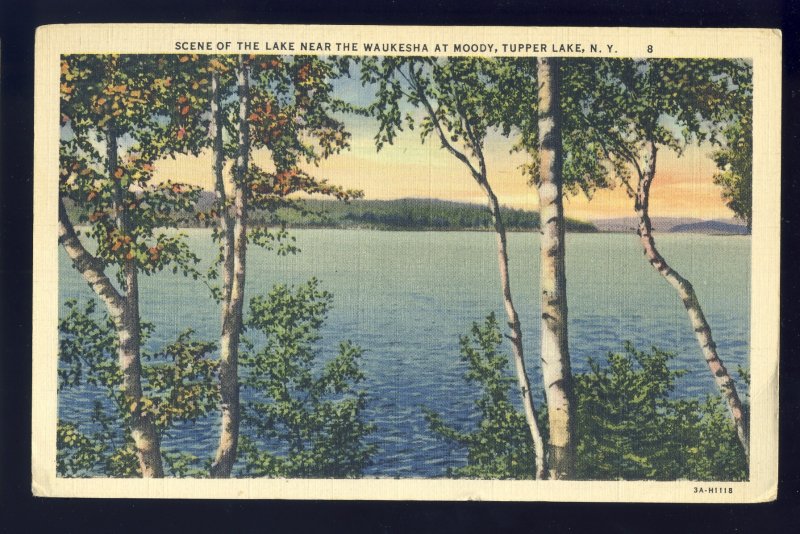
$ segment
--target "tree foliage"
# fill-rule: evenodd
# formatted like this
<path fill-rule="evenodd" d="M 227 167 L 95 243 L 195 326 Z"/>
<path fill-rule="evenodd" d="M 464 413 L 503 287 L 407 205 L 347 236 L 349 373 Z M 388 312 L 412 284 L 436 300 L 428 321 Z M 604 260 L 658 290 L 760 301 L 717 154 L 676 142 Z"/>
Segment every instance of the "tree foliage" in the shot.
<path fill-rule="evenodd" d="M 376 428 L 363 420 L 363 410 L 366 404 L 366 393 L 357 387 L 365 378 L 358 364 L 363 350 L 348 341 L 340 342 L 338 353 L 323 364 L 319 361 L 322 355 L 317 345 L 321 339 L 319 333 L 330 306 L 332 295 L 320 288 L 316 279 L 295 288 L 277 284 L 266 297 L 251 298 L 247 330 L 264 338 L 262 348 L 251 350 L 242 356 L 244 394 L 253 400 L 244 403 L 242 451 L 244 476 L 347 478 L 359 476 L 368 464 L 375 447 L 366 443 L 365 438 Z"/>
<path fill-rule="evenodd" d="M 348 61 L 309 56 L 243 56 L 243 66 L 247 69 L 249 110 L 245 119 L 249 133 L 249 146 L 244 148 L 250 155 L 257 151 L 267 151 L 272 166 L 264 169 L 251 161 L 244 173 L 233 172 L 232 180 L 241 180 L 248 212 L 257 211 L 268 214 L 270 221 L 278 225 L 278 231 L 260 225 L 248 226 L 248 241 L 284 255 L 297 252 L 293 237 L 286 232 L 284 222 L 275 214 L 288 212 L 309 213 L 303 198 L 310 195 L 333 198 L 344 201 L 363 196 L 361 191 L 343 188 L 313 174 L 308 168 L 314 168 L 323 160 L 349 148 L 350 133 L 345 130 L 343 122 L 336 117 L 338 102 L 333 95 L 332 80 L 347 73 Z M 221 88 L 223 143 L 223 160 L 235 159 L 240 149 L 238 142 L 239 127 L 237 90 L 233 73 L 236 61 L 235 56 L 209 56 L 206 82 L 213 71 L 219 76 Z M 214 239 L 219 242 L 224 238 L 220 225 L 220 215 L 231 212 L 233 200 L 218 192 L 219 201 L 208 210 L 196 213 L 196 218 L 201 224 L 212 227 Z M 207 272 L 210 279 L 219 278 L 219 264 L 222 260 L 222 249 L 217 263 Z M 214 140 L 207 136 L 204 142 L 209 147 Z M 212 293 L 219 299 L 219 288 L 212 288 Z M 203 117 L 207 116 L 206 109 L 196 111 Z"/>
<path fill-rule="evenodd" d="M 664 480 L 742 480 L 747 478 L 747 464 L 733 426 L 727 416 L 722 401 L 716 396 L 708 396 L 704 400 L 672 398 L 676 380 L 686 372 L 670 369 L 668 364 L 675 356 L 653 347 L 650 353 L 636 350 L 630 343 L 626 343 L 624 353 L 608 355 L 604 366 L 590 359 L 590 372 L 576 376 L 576 388 L 579 401 L 578 414 L 579 438 L 578 451 L 580 477 L 585 479 Z"/>
<path fill-rule="evenodd" d="M 743 60 L 701 59 L 645 59 L 639 60 L 606 58 L 601 60 L 593 59 L 577 59 L 570 61 L 570 77 L 579 80 L 571 97 L 575 102 L 575 112 L 568 115 L 600 151 L 596 153 L 633 196 L 635 188 L 630 182 L 631 178 L 641 179 L 644 145 L 649 141 L 682 155 L 690 144 L 710 143 L 718 145 L 726 139 L 725 131 L 746 115 L 752 96 L 752 67 Z"/>
<path fill-rule="evenodd" d="M 66 312 L 59 322 L 59 390 L 62 395 L 79 395 L 90 392 L 101 397 L 93 402 L 93 408 L 88 421 L 77 421 L 65 413 L 58 423 L 57 446 L 57 472 L 62 476 L 88 476 L 139 477 L 139 469 L 127 422 L 132 413 L 152 414 L 160 436 L 166 435 L 179 423 L 192 423 L 216 410 L 219 400 L 214 382 L 218 363 L 211 357 L 215 344 L 195 340 L 191 329 L 183 332 L 160 352 L 154 353 L 143 352 L 143 376 L 148 393 L 140 399 L 141 406 L 129 404 L 122 387 L 122 374 L 116 361 L 117 339 L 113 324 L 106 313 L 97 312 L 94 299 L 81 306 L 74 299 L 65 303 Z M 200 468 L 203 460 L 184 451 L 164 450 L 163 454 L 168 467 L 175 476 L 197 475 L 203 472 Z M 143 342 L 153 330 L 152 325 L 143 325 Z"/>
<path fill-rule="evenodd" d="M 564 190 L 571 194 L 584 193 L 589 199 L 596 190 L 611 187 L 613 168 L 604 162 L 602 145 L 591 134 L 581 119 L 585 110 L 583 97 L 594 85 L 591 69 L 582 68 L 578 60 L 565 58 L 561 62 L 559 86 L 559 112 L 561 139 L 563 148 L 562 183 Z M 493 83 L 497 86 L 496 97 L 489 110 L 494 117 L 493 122 L 505 136 L 512 140 L 511 151 L 529 154 L 529 160 L 520 168 L 531 185 L 539 185 L 539 174 L 538 75 L 536 58 L 498 58 Z"/>
<path fill-rule="evenodd" d="M 713 177 L 714 183 L 722 187 L 722 196 L 729 208 L 741 219 L 746 223 L 748 229 L 752 229 L 752 159 L 753 155 L 752 106 L 747 104 L 744 110 L 722 131 L 725 141 L 724 145 L 712 154 L 712 158 L 720 170 Z"/>
<path fill-rule="evenodd" d="M 296 194 L 327 196 L 342 200 L 360 197 L 362 193 L 337 186 L 305 170 L 304 166 L 317 167 L 321 161 L 349 148 L 350 133 L 345 130 L 344 123 L 336 117 L 337 102 L 333 95 L 332 80 L 343 75 L 347 70 L 347 61 L 322 58 L 315 56 L 282 56 L 268 59 L 250 55 L 247 62 L 252 80 L 250 87 L 252 103 L 247 119 L 251 130 L 252 150 L 267 149 L 275 169 L 262 169 L 253 164 L 248 171 L 246 188 L 251 196 L 251 205 L 273 213 L 280 207 L 303 210 L 303 203 Z"/>
<path fill-rule="evenodd" d="M 723 404 L 717 396 L 709 396 L 703 399 L 674 399 L 676 380 L 686 372 L 670 369 L 669 363 L 675 356 L 655 348 L 650 352 L 639 351 L 627 342 L 623 354 L 609 354 L 603 364 L 590 359 L 588 372 L 575 374 L 578 438 L 578 478 L 585 480 L 747 480 L 747 463 Z M 507 365 L 508 357 L 500 351 L 502 337 L 494 315 L 489 315 L 483 325 L 473 324 L 470 335 L 461 338 L 461 356 L 467 367 L 466 380 L 479 386 L 482 392 L 474 407 L 478 423 L 474 430 L 458 430 L 446 424 L 440 415 L 426 408 L 426 417 L 432 432 L 467 449 L 467 462 L 465 466 L 449 469 L 449 476 L 486 479 L 499 478 L 533 478 L 530 464 L 533 459 L 523 415 L 509 400 L 513 380 L 508 374 Z"/>
<path fill-rule="evenodd" d="M 185 234 L 163 232 L 166 227 L 176 226 L 175 214 L 187 211 L 197 199 L 200 190 L 169 181 L 158 183 L 152 180 L 156 160 L 176 153 L 196 150 L 201 146 L 193 141 L 201 136 L 187 136 L 187 128 L 197 128 L 187 120 L 190 104 L 185 95 L 193 73 L 181 66 L 190 58 L 170 56 L 125 56 L 113 55 L 64 55 L 61 60 L 61 125 L 59 199 L 59 239 L 76 267 L 107 306 L 118 336 L 118 383 L 106 382 L 124 413 L 128 441 L 133 440 L 132 447 L 143 477 L 162 477 L 163 472 L 159 430 L 153 403 L 156 397 L 145 395 L 142 385 L 149 378 L 142 373 L 141 338 L 144 333 L 139 312 L 138 273 L 152 274 L 168 267 L 197 279 L 201 275 L 194 266 L 200 261 L 185 242 Z M 80 222 L 89 224 L 88 234 L 93 240 L 94 252 L 89 252 L 76 231 L 65 207 L 65 198 L 82 207 Z M 114 287 L 105 269 L 110 266 L 117 266 L 117 280 L 122 292 Z M 166 69 L 171 73 L 165 77 L 157 77 Z"/>
<path fill-rule="evenodd" d="M 457 57 L 441 58 L 380 58 L 364 58 L 360 64 L 362 83 L 376 86 L 376 99 L 365 111 L 377 119 L 379 128 L 374 140 L 378 149 L 394 142 L 399 132 L 406 128 L 418 131 L 423 142 L 432 136 L 439 139 L 446 149 L 448 144 L 462 155 L 459 159 L 475 174 L 480 172 L 487 140 L 493 133 L 509 138 L 509 151 L 524 152 L 532 156 L 521 170 L 533 185 L 538 179 L 537 68 L 535 58 L 499 58 Z M 583 191 L 589 197 L 595 189 L 609 186 L 609 168 L 602 164 L 602 147 L 586 130 L 577 115 L 581 112 L 581 95 L 592 82 L 587 72 L 570 68 L 565 70 L 561 96 L 563 125 L 564 163 L 564 187 L 571 192 Z M 412 109 L 420 109 L 425 113 L 421 119 L 415 119 Z"/>
<path fill-rule="evenodd" d="M 338 354 L 319 366 L 318 333 L 333 298 L 313 280 L 294 291 L 286 286 L 276 286 L 269 296 L 252 298 L 249 328 L 264 336 L 264 348 L 244 354 L 242 363 L 247 372 L 244 387 L 252 401 L 244 404 L 246 433 L 242 444 L 243 476 L 263 476 L 346 478 L 360 476 L 376 448 L 364 440 L 375 428 L 362 420 L 367 394 L 356 387 L 365 378 L 358 364 L 363 350 L 349 342 L 340 342 Z M 57 436 L 57 470 L 60 476 L 75 477 L 95 476 L 138 477 L 138 464 L 126 421 L 135 408 L 152 414 L 160 435 L 166 436 L 179 424 L 193 423 L 216 412 L 220 395 L 216 383 L 218 361 L 213 358 L 215 344 L 194 340 L 192 331 L 185 331 L 158 353 L 143 353 L 143 372 L 148 394 L 141 399 L 142 407 L 129 406 L 122 391 L 122 378 L 116 360 L 117 339 L 107 314 L 98 312 L 92 299 L 83 306 L 71 299 L 59 324 L 60 338 L 59 390 L 64 394 L 77 395 L 87 392 L 99 393 L 88 418 L 78 421 L 66 414 L 59 420 Z M 162 450 L 167 469 L 172 476 L 207 476 L 208 460 L 177 448 Z M 260 445 L 265 442 L 277 448 L 264 451 Z M 143 339 L 153 329 L 145 325 Z"/>
<path fill-rule="evenodd" d="M 183 235 L 161 231 L 178 225 L 177 214 L 189 213 L 199 195 L 199 188 L 169 181 L 156 183 L 153 179 L 154 165 L 158 159 L 185 152 L 196 153 L 200 147 L 202 125 L 192 120 L 188 110 L 194 102 L 185 97 L 193 74 L 180 59 L 164 56 L 77 55 L 62 57 L 61 86 L 62 129 L 60 163 L 60 194 L 81 207 L 79 223 L 90 225 L 88 234 L 97 244 L 96 257 L 106 265 L 120 265 L 133 259 L 139 271 L 149 275 L 168 267 L 196 278 L 199 274 L 194 267 L 199 261 L 186 243 Z M 108 155 L 110 150 L 119 156 L 112 170 Z M 154 77 L 152 72 L 166 72 L 172 73 L 163 77 Z"/>
<path fill-rule="evenodd" d="M 467 366 L 465 380 L 479 387 L 480 395 L 474 404 L 479 420 L 477 427 L 472 431 L 460 431 L 446 424 L 441 415 L 429 409 L 425 409 L 425 416 L 432 432 L 467 449 L 467 465 L 449 469 L 448 476 L 484 479 L 532 479 L 535 472 L 535 456 L 524 415 L 515 408 L 511 401 L 511 389 L 515 381 L 508 368 L 509 357 L 500 351 L 502 336 L 495 316 L 491 313 L 482 325 L 474 322 L 469 334 L 460 338 L 461 359 Z"/>

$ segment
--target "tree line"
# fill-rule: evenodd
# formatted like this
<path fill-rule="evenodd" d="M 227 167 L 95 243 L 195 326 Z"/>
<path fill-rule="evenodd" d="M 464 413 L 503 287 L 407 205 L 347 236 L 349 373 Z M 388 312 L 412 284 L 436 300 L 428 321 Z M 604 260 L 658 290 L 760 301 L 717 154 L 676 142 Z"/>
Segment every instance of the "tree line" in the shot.
<path fill-rule="evenodd" d="M 405 198 L 393 200 L 373 200 L 359 199 L 347 203 L 306 197 L 303 202 L 305 210 L 299 211 L 289 207 L 275 210 L 265 210 L 255 207 L 252 211 L 251 226 L 277 227 L 285 225 L 287 229 L 306 228 L 319 228 L 387 230 L 492 230 L 491 215 L 480 205 L 464 202 L 447 201 L 435 199 Z M 539 212 L 502 206 L 501 211 L 508 231 L 533 231 L 539 228 Z M 206 206 L 214 202 L 213 192 L 202 192 L 193 212 L 189 214 L 176 214 L 181 227 L 205 227 L 205 222 L 194 217 L 195 213 L 206 211 Z M 566 218 L 567 232 L 594 232 L 598 230 L 593 223 L 571 218 Z M 67 210 L 71 220 L 81 216 L 81 208 L 67 201 Z"/>
<path fill-rule="evenodd" d="M 375 448 L 364 439 L 375 429 L 361 417 L 367 394 L 359 389 L 361 348 L 343 340 L 336 356 L 321 368 L 317 364 L 319 333 L 332 297 L 313 280 L 296 288 L 281 286 L 244 304 L 249 243 L 287 254 L 298 251 L 284 228 L 253 224 L 253 216 L 310 209 L 297 193 L 327 196 L 346 202 L 363 194 L 333 185 L 306 170 L 350 147 L 343 117 L 352 112 L 375 120 L 375 149 L 396 142 L 398 132 L 408 127 L 449 153 L 484 194 L 487 214 L 496 237 L 497 267 L 524 427 L 505 442 L 520 443 L 531 478 L 568 479 L 591 476 L 580 463 L 609 444 L 586 445 L 591 433 L 605 433 L 612 414 L 586 416 L 586 399 L 596 399 L 599 409 L 614 410 L 597 391 L 608 377 L 598 366 L 586 377 L 573 377 L 569 351 L 564 196 L 620 185 L 629 193 L 645 259 L 675 288 L 724 403 L 745 459 L 749 452 L 748 413 L 720 357 L 694 287 L 658 251 L 650 222 L 649 197 L 659 151 L 683 152 L 690 144 L 710 143 L 719 172 L 714 177 L 731 209 L 751 225 L 752 67 L 742 60 L 376 57 L 140 55 L 72 55 L 62 57 L 59 243 L 105 307 L 105 314 L 70 301 L 60 323 L 60 388 L 87 382 L 105 390 L 116 414 L 95 403 L 92 435 L 67 422 L 59 422 L 59 471 L 70 475 L 100 464 L 114 476 L 162 477 L 167 474 L 230 477 L 239 462 L 239 473 L 254 476 L 358 476 Z M 528 156 L 520 176 L 539 193 L 540 357 L 546 406 L 536 406 L 526 362 L 524 340 L 508 269 L 507 214 L 493 188 L 493 174 L 486 161 L 487 138 L 492 131 L 501 133 L 509 149 Z M 139 314 L 139 275 L 155 275 L 166 268 L 203 282 L 221 307 L 218 341 L 198 341 L 190 330 L 155 355 L 142 350 L 152 328 Z M 493 345 L 501 329 L 494 318 L 472 330 L 478 349 L 462 338 L 462 351 L 476 383 L 494 389 L 483 409 L 492 411 L 508 385 L 497 377 L 505 362 Z M 193 210 L 202 191 L 173 181 L 156 182 L 152 175 L 159 159 L 211 152 L 215 200 L 207 212 Z M 611 361 L 619 375 L 641 366 L 639 392 L 651 385 L 648 422 L 654 422 L 676 407 L 665 400 L 673 375 L 664 374 L 666 353 L 645 354 L 632 349 Z M 162 451 L 162 438 L 174 425 L 218 413 L 220 438 L 213 458 L 205 462 L 179 451 Z M 216 263 L 208 272 L 199 271 L 199 260 L 177 229 L 183 216 L 208 226 L 220 249 Z M 374 101 L 367 106 L 348 103 L 337 96 L 334 81 L 353 72 L 374 91 Z M 431 426 L 453 439 L 464 439 L 431 412 Z M 253 150 L 267 150 L 272 166 L 263 169 L 253 162 Z M 95 251 L 81 236 L 74 223 L 85 225 Z M 719 423 L 718 412 L 708 407 L 704 421 Z M 67 209 L 66 201 L 81 207 L 77 215 Z M 112 443 L 122 424 L 123 443 Z M 727 426 L 716 424 L 720 440 Z M 476 371 L 487 363 L 492 373 Z M 484 469 L 480 476 L 501 476 Z"/>

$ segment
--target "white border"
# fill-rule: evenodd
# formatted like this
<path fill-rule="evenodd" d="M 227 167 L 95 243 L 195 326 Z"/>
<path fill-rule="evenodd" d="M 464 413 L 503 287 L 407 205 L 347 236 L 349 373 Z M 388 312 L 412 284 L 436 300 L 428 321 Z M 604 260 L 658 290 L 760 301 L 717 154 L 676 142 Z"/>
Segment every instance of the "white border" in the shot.
<path fill-rule="evenodd" d="M 773 500 L 777 494 L 780 219 L 781 32 L 774 29 L 702 29 L 485 27 L 222 25 L 113 25 L 56 25 L 39 28 L 36 35 L 33 300 L 32 491 L 37 496 L 82 497 L 439 500 L 668 502 L 757 502 Z M 134 480 L 124 479 L 69 479 L 56 477 L 58 267 L 57 222 L 60 55 L 70 53 L 176 53 L 175 41 L 245 42 L 294 41 L 296 53 L 301 53 L 300 42 L 427 43 L 429 55 L 459 55 L 452 52 L 434 53 L 435 43 L 493 44 L 499 49 L 501 43 L 546 43 L 549 51 L 543 55 L 637 57 L 752 57 L 754 70 L 754 168 L 751 302 L 751 479 L 747 482 L 730 483 L 598 481 L 488 481 L 423 479 L 304 480 L 246 479 L 219 480 L 193 479 Z M 552 43 L 572 43 L 613 45 L 614 53 L 550 53 Z M 731 493 L 694 493 L 696 488 L 731 488 Z M 347 51 L 349 55 L 364 55 L 363 45 L 359 51 Z M 413 51 L 395 55 L 421 55 Z"/>

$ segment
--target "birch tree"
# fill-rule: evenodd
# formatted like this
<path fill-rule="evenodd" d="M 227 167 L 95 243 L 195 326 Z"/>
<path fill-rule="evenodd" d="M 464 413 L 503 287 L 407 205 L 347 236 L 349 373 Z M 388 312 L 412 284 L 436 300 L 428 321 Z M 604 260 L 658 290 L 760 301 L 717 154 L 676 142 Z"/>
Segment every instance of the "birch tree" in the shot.
<path fill-rule="evenodd" d="M 541 365 L 548 408 L 550 477 L 559 479 L 575 477 L 575 401 L 569 351 L 566 281 L 565 221 L 563 206 L 564 194 L 582 194 L 590 198 L 596 189 L 608 187 L 611 169 L 602 163 L 602 147 L 589 135 L 578 119 L 581 109 L 580 97 L 587 88 L 586 79 L 573 69 L 570 61 L 556 58 L 511 58 L 499 60 L 502 74 L 496 80 L 498 97 L 491 107 L 504 134 L 514 140 L 510 150 L 528 154 L 528 162 L 521 167 L 530 185 L 536 188 L 539 197 L 540 219 L 539 287 L 540 291 Z"/>
<path fill-rule="evenodd" d="M 105 305 L 116 331 L 119 369 L 122 375 L 121 389 L 130 412 L 127 422 L 135 446 L 141 477 L 162 477 L 163 470 L 159 435 L 142 384 L 141 339 L 141 321 L 139 309 L 139 273 L 152 274 L 167 267 L 197 277 L 194 265 L 197 261 L 180 235 L 169 235 L 157 229 L 176 225 L 175 215 L 190 208 L 196 198 L 196 190 L 174 182 L 152 183 L 153 162 L 158 158 L 190 146 L 177 137 L 172 104 L 175 89 L 180 90 L 180 81 L 172 76 L 152 78 L 152 70 L 165 71 L 172 58 L 145 60 L 137 56 L 97 55 L 63 57 L 61 65 L 61 107 L 62 131 L 60 153 L 59 240 L 74 266 Z M 88 236 L 97 244 L 93 253 L 75 228 L 66 204 L 67 199 L 77 208 L 79 222 L 89 224 Z M 114 284 L 114 268 L 118 272 Z"/>
<path fill-rule="evenodd" d="M 118 348 L 116 330 L 108 315 L 96 309 L 97 301 L 91 298 L 81 307 L 74 298 L 64 302 L 65 311 L 59 319 L 59 395 L 71 390 L 73 395 L 86 395 L 88 390 L 79 391 L 74 388 L 88 388 L 94 404 L 91 412 L 65 413 L 57 426 L 57 472 L 59 476 L 72 477 L 102 476 L 109 477 L 138 477 L 141 472 L 134 441 L 127 425 L 131 416 L 130 403 L 121 388 L 123 376 L 115 359 Z M 217 361 L 212 356 L 215 344 L 196 340 L 192 329 L 184 330 L 174 341 L 160 345 L 159 351 L 155 353 L 146 350 L 155 327 L 143 321 L 140 336 L 142 343 L 142 379 L 147 391 L 141 402 L 144 410 L 151 414 L 159 437 L 174 432 L 179 425 L 183 432 L 190 431 L 190 425 L 216 411 L 218 404 L 218 389 L 216 385 Z M 208 473 L 202 466 L 204 459 L 178 446 L 161 448 L 165 473 L 174 476 L 202 476 Z"/>
<path fill-rule="evenodd" d="M 229 477 L 237 453 L 239 425 L 238 345 L 242 327 L 246 257 L 246 241 L 248 206 L 248 196 L 245 190 L 250 154 L 250 127 L 248 121 L 250 100 L 249 87 L 249 69 L 243 57 L 239 57 L 235 69 L 238 129 L 236 137 L 238 144 L 234 169 L 232 210 L 227 206 L 222 175 L 222 143 L 221 112 L 218 73 L 212 74 L 212 123 L 211 130 L 214 140 L 214 170 L 217 199 L 224 205 L 220 211 L 220 225 L 223 236 L 223 258 L 222 328 L 220 339 L 220 367 L 221 427 L 219 444 L 211 470 L 211 477 Z"/>
<path fill-rule="evenodd" d="M 559 58 L 541 57 L 537 59 L 539 159 L 539 178 L 537 184 L 541 220 L 540 241 L 541 346 L 542 370 L 549 417 L 551 477 L 556 479 L 573 478 L 575 469 L 575 401 L 568 344 L 566 280 L 565 261 L 565 225 L 562 199 L 563 191 L 563 156 L 561 108 L 561 67 Z"/>
<path fill-rule="evenodd" d="M 703 357 L 726 404 L 745 454 L 749 454 L 749 436 L 747 416 L 734 382 L 719 355 L 710 325 L 703 311 L 697 294 L 691 282 L 671 267 L 656 246 L 650 215 L 650 189 L 656 177 L 657 156 L 660 150 L 672 150 L 680 155 L 692 143 L 719 142 L 721 129 L 739 127 L 747 122 L 745 111 L 752 94 L 751 66 L 739 60 L 605 60 L 601 62 L 583 62 L 582 68 L 593 81 L 591 90 L 585 93 L 585 113 L 581 114 L 585 129 L 604 146 L 605 157 L 611 161 L 634 203 L 639 222 L 637 231 L 646 258 L 653 267 L 677 292 L 685 308 Z"/>
<path fill-rule="evenodd" d="M 514 303 L 508 266 L 508 244 L 499 201 L 490 181 L 485 152 L 486 137 L 494 126 L 492 106 L 500 97 L 493 81 L 499 75 L 494 69 L 498 66 L 491 60 L 471 58 L 384 58 L 380 61 L 366 59 L 362 65 L 362 82 L 377 84 L 376 100 L 371 109 L 379 121 L 379 131 L 376 137 L 376 146 L 380 150 L 384 143 L 392 143 L 404 124 L 411 129 L 418 127 L 423 141 L 432 137 L 466 168 L 468 173 L 484 194 L 495 232 L 498 266 L 503 302 L 506 315 L 519 390 L 535 456 L 536 479 L 544 478 L 546 469 L 543 438 L 540 430 L 532 392 L 525 364 L 522 331 L 519 316 Z M 401 110 L 401 101 L 423 111 L 423 117 L 417 126 L 410 113 L 403 117 Z"/>
<path fill-rule="evenodd" d="M 315 177 L 303 170 L 302 165 L 314 165 L 347 147 L 349 136 L 342 123 L 333 117 L 330 79 L 337 76 L 343 64 L 315 57 L 240 56 L 235 58 L 220 56 L 209 59 L 211 88 L 209 135 L 212 147 L 216 205 L 211 216 L 215 218 L 215 237 L 219 240 L 222 287 L 218 294 L 222 309 L 222 325 L 220 342 L 221 434 L 211 473 L 211 477 L 229 477 L 237 456 L 240 428 L 239 344 L 242 331 L 248 241 L 284 252 L 292 250 L 292 244 L 280 243 L 287 236 L 283 230 L 274 232 L 262 226 L 250 226 L 251 211 L 258 209 L 274 213 L 280 207 L 302 208 L 302 201 L 290 197 L 298 193 L 326 195 L 343 200 L 358 196 L 360 192 L 345 190 Z M 252 152 L 261 149 L 267 149 L 275 169 L 262 169 L 252 163 Z M 234 159 L 230 199 L 225 191 L 224 163 L 227 158 Z M 227 99 L 226 81 L 235 85 L 235 97 Z M 225 128 L 229 131 L 229 143 L 225 142 Z"/>

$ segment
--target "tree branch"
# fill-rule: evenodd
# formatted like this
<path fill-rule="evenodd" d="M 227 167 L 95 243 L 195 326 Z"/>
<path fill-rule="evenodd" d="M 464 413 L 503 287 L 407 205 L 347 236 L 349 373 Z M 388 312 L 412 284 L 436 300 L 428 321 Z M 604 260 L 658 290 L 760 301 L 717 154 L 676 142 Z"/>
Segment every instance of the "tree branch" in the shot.
<path fill-rule="evenodd" d="M 625 146 L 623 142 L 610 135 L 608 138 L 623 158 L 629 162 L 634 166 L 640 181 L 642 180 L 644 176 L 637 157 Z M 593 132 L 597 132 L 597 129 L 588 118 L 581 113 L 576 114 L 587 128 Z M 595 133 L 594 137 L 597 139 L 609 160 L 611 160 L 605 139 L 602 135 Z M 627 181 L 622 178 L 622 182 L 631 196 L 635 196 L 635 192 Z"/>
<path fill-rule="evenodd" d="M 625 186 L 626 190 L 630 197 L 635 197 L 636 193 L 630 184 L 629 180 L 618 173 L 618 177 L 624 186 Z M 614 164 L 612 160 L 613 157 L 606 144 L 598 135 L 597 139 L 606 157 L 613 166 Z"/>
<path fill-rule="evenodd" d="M 410 86 L 415 88 L 418 86 L 410 80 L 402 70 L 400 66 L 396 70 L 406 81 Z M 417 97 L 406 92 L 400 87 L 395 88 L 403 95 L 410 100 L 416 99 Z M 411 70 L 413 66 L 409 65 L 409 69 Z"/>
<path fill-rule="evenodd" d="M 461 100 L 456 91 L 455 96 L 455 104 L 456 110 L 460 117 L 475 154 L 478 159 L 481 175 L 485 181 L 487 174 L 485 160 L 481 146 L 474 132 L 471 124 L 468 120 L 461 104 Z"/>
<path fill-rule="evenodd" d="M 125 297 L 121 295 L 113 285 L 104 271 L 104 266 L 103 262 L 88 252 L 79 239 L 69 218 L 62 198 L 59 194 L 59 242 L 64 248 L 76 268 L 97 294 L 105 301 L 113 315 L 117 313 L 121 314 L 125 306 Z"/>
<path fill-rule="evenodd" d="M 426 109 L 436 129 L 443 147 L 449 151 L 458 159 L 467 166 L 475 179 L 481 181 L 483 176 L 475 168 L 466 155 L 457 149 L 450 143 L 444 130 L 432 106 L 419 82 L 416 72 L 409 66 L 410 75 L 418 97 Z"/>

